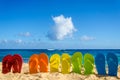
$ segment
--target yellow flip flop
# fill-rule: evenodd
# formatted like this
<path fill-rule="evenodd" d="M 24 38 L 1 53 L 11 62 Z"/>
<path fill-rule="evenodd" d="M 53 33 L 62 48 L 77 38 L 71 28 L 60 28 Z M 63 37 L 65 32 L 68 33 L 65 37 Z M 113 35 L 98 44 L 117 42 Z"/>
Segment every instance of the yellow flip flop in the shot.
<path fill-rule="evenodd" d="M 58 54 L 53 54 L 50 58 L 50 72 L 58 72 L 59 71 L 60 59 L 60 55 Z"/>
<path fill-rule="evenodd" d="M 61 71 L 63 74 L 67 74 L 70 73 L 71 60 L 70 55 L 66 53 L 63 53 L 61 59 L 61 64 L 62 66 Z"/>

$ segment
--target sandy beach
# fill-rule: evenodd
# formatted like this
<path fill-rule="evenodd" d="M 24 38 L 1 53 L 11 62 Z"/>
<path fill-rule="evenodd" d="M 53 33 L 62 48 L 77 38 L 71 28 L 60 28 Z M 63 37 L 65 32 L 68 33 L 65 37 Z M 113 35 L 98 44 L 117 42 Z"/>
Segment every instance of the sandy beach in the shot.
<path fill-rule="evenodd" d="M 22 70 L 22 72 L 20 73 L 15 73 L 15 74 L 11 72 L 6 74 L 2 74 L 1 70 L 2 72 L 2 64 L 0 61 L 0 80 L 120 80 L 120 65 L 118 69 L 118 73 L 117 77 L 105 76 L 99 76 L 98 77 L 97 72 L 95 68 L 94 71 L 95 73 L 90 75 L 78 74 L 72 72 L 69 74 L 63 74 L 59 72 L 51 73 L 50 72 L 50 71 L 46 73 L 41 73 L 41 72 L 34 74 L 29 74 L 29 65 L 27 63 L 23 63 Z M 82 71 L 84 71 L 83 69 Z"/>

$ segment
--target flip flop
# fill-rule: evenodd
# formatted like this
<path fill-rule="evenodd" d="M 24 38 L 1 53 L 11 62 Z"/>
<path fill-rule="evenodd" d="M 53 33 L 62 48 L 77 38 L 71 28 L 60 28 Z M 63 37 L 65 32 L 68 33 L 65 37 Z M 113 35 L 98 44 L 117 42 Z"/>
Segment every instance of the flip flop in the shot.
<path fill-rule="evenodd" d="M 94 63 L 94 57 L 90 54 L 88 53 L 84 55 L 84 66 L 85 70 L 84 74 L 88 75 L 93 73 Z"/>
<path fill-rule="evenodd" d="M 108 70 L 108 75 L 111 76 L 117 76 L 118 68 L 118 60 L 117 56 L 113 53 L 109 53 L 107 54 L 107 58 Z"/>
<path fill-rule="evenodd" d="M 8 54 L 10 55 L 7 55 L 3 58 L 2 63 L 2 73 L 5 74 L 11 71 L 12 63 L 12 55 Z"/>
<path fill-rule="evenodd" d="M 50 58 L 50 72 L 58 72 L 59 71 L 60 59 L 60 55 L 58 54 L 53 54 Z"/>
<path fill-rule="evenodd" d="M 34 54 L 30 57 L 29 62 L 29 70 L 30 74 L 38 73 L 38 63 L 39 65 L 38 58 L 39 56 L 36 54 Z"/>
<path fill-rule="evenodd" d="M 78 52 L 75 52 L 72 56 L 72 58 L 71 59 L 73 72 L 81 74 L 79 73 L 81 73 L 82 63 L 82 53 Z"/>
<path fill-rule="evenodd" d="M 12 57 L 12 69 L 13 73 L 20 73 L 21 71 L 23 61 L 21 56 L 18 54 L 14 54 Z"/>
<path fill-rule="evenodd" d="M 38 61 L 39 59 L 39 63 L 40 69 L 39 67 L 40 72 L 48 72 L 48 58 L 47 54 L 43 53 L 42 52 L 39 56 Z"/>
<path fill-rule="evenodd" d="M 70 55 L 66 53 L 63 53 L 61 59 L 62 66 L 61 71 L 63 74 L 67 74 L 70 73 L 70 69 L 71 63 Z"/>
<path fill-rule="evenodd" d="M 105 64 L 105 56 L 102 54 L 97 54 L 95 58 L 95 62 L 97 71 L 99 75 L 106 75 Z"/>

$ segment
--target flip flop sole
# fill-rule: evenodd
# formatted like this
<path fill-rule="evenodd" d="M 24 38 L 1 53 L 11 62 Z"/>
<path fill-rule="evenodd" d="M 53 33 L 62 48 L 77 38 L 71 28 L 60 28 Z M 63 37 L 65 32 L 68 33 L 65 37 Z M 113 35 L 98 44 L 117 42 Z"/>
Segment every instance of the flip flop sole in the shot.
<path fill-rule="evenodd" d="M 72 56 L 71 60 L 72 62 L 72 66 L 73 72 L 81 74 L 79 73 L 81 73 L 82 61 L 82 53 L 78 52 L 75 52 Z"/>
<path fill-rule="evenodd" d="M 60 63 L 60 55 L 58 54 L 53 54 L 50 58 L 50 72 L 58 72 L 58 70 Z"/>
<path fill-rule="evenodd" d="M 62 66 L 61 71 L 63 74 L 67 74 L 71 72 L 70 71 L 71 59 L 69 55 L 70 54 L 64 53 L 63 52 L 61 59 Z"/>
<path fill-rule="evenodd" d="M 47 54 L 43 53 L 42 52 L 39 56 L 39 60 L 38 58 L 39 62 L 40 70 L 39 68 L 40 72 L 48 72 L 48 58 Z"/>
<path fill-rule="evenodd" d="M 12 57 L 13 68 L 12 66 L 13 73 L 20 73 L 21 71 L 23 61 L 21 56 L 18 54 L 14 54 Z"/>
<path fill-rule="evenodd" d="M 109 53 L 107 54 L 107 58 L 108 70 L 108 75 L 111 76 L 117 76 L 118 64 L 118 60 L 117 56 L 113 53 Z"/>
<path fill-rule="evenodd" d="M 85 71 L 84 74 L 88 75 L 93 73 L 94 63 L 94 58 L 91 54 L 87 53 L 84 55 L 84 67 Z"/>
<path fill-rule="evenodd" d="M 105 64 L 105 56 L 102 54 L 97 54 L 95 58 L 95 62 L 97 71 L 99 75 L 106 75 Z"/>
<path fill-rule="evenodd" d="M 39 65 L 38 58 L 39 56 L 36 54 L 34 54 L 30 57 L 29 62 L 29 70 L 30 74 L 37 73 L 38 73 L 38 63 Z"/>
<path fill-rule="evenodd" d="M 3 58 L 2 63 L 2 73 L 5 74 L 11 71 L 12 63 L 11 64 L 12 60 L 12 55 L 8 54 L 10 55 L 7 55 Z"/>

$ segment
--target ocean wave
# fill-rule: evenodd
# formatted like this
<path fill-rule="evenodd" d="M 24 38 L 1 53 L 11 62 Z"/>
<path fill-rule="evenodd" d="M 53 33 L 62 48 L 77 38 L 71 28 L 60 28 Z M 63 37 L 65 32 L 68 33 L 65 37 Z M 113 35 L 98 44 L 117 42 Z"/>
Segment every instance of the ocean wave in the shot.
<path fill-rule="evenodd" d="M 56 50 L 54 49 L 46 49 L 50 51 Z"/>

